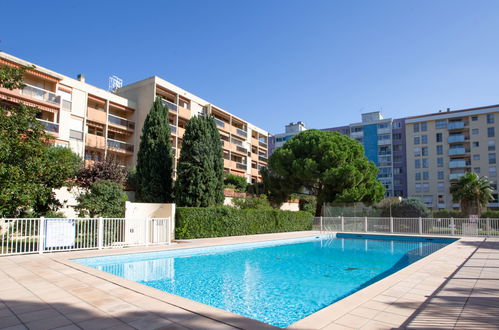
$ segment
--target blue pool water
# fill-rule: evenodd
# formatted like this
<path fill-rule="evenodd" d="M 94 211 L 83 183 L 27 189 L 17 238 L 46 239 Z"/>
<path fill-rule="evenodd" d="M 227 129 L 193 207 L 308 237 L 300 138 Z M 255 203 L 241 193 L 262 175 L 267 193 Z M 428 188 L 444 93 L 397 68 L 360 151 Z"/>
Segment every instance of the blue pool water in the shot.
<path fill-rule="evenodd" d="M 72 261 L 167 292 L 280 327 L 285 327 L 377 281 L 436 251 L 455 240 L 449 239 L 405 237 L 392 237 L 369 235 L 338 234 L 335 238 L 327 236 L 202 248 L 79 259 Z"/>

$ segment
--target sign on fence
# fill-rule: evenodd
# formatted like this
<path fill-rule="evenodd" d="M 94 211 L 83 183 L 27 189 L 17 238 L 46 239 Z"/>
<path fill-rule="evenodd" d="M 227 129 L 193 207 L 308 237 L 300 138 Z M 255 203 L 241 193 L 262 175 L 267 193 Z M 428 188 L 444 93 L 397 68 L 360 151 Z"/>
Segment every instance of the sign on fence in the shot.
<path fill-rule="evenodd" d="M 45 219 L 45 248 L 52 248 L 69 247 L 74 246 L 76 234 L 75 219 Z"/>

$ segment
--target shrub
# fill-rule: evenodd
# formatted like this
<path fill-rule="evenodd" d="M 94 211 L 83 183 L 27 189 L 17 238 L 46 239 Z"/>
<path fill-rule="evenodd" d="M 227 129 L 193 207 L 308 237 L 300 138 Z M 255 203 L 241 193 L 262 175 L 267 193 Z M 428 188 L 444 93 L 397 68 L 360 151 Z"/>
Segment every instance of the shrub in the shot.
<path fill-rule="evenodd" d="M 424 204 L 421 200 L 414 198 L 403 199 L 401 202 L 399 202 L 391 205 L 391 217 L 411 218 L 415 218 L 419 217 L 428 218 L 431 214 L 428 208 Z M 382 211 L 382 217 L 390 217 L 390 207 L 385 207 Z"/>
<path fill-rule="evenodd" d="M 128 197 L 122 189 L 122 186 L 114 182 L 108 181 L 102 181 L 100 182 L 91 184 L 88 192 L 82 194 L 77 198 L 78 204 L 75 209 L 79 211 L 79 217 L 85 217 L 89 216 L 91 217 L 120 218 L 124 216 L 125 212 L 125 206 L 124 204 Z"/>
<path fill-rule="evenodd" d="M 311 230 L 313 217 L 309 213 L 275 210 L 256 210 L 248 209 L 240 210 L 228 207 L 198 208 L 182 207 L 178 207 L 176 211 L 176 238 L 182 239 L 205 238 L 257 234 L 296 231 Z"/>
<path fill-rule="evenodd" d="M 311 214 L 315 214 L 316 207 L 317 201 L 316 197 L 312 195 L 308 196 L 302 196 L 299 200 L 299 210 L 307 212 Z"/>
<path fill-rule="evenodd" d="M 433 218 L 464 218 L 464 216 L 462 212 L 458 210 L 453 210 L 441 209 L 443 210 L 439 210 L 433 211 Z"/>
<path fill-rule="evenodd" d="M 499 218 L 499 211 L 493 210 L 488 210 L 484 212 L 483 212 L 480 217 L 483 218 Z"/>
<path fill-rule="evenodd" d="M 248 185 L 245 178 L 241 176 L 238 176 L 233 174 L 227 173 L 224 177 L 224 186 L 227 188 L 233 188 L 237 191 L 240 192 L 246 192 L 246 190 Z"/>
<path fill-rule="evenodd" d="M 259 210 L 272 209 L 272 208 L 266 196 L 267 195 L 261 195 L 257 197 L 250 196 L 246 197 L 234 197 L 232 200 L 232 204 L 233 204 L 235 208 L 242 209 L 257 209 Z"/>

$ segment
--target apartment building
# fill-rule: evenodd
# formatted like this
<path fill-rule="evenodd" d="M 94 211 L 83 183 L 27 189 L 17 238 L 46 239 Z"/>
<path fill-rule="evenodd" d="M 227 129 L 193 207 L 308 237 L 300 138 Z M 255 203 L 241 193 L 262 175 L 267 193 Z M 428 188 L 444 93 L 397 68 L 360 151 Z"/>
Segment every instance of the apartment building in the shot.
<path fill-rule="evenodd" d="M 450 191 L 450 185 L 466 173 L 471 171 L 483 176 L 487 176 L 492 182 L 494 200 L 488 207 L 498 207 L 497 194 L 497 171 L 496 148 L 498 142 L 499 105 L 484 107 L 442 112 L 406 118 L 407 153 L 408 191 L 409 196 L 421 198 L 428 207 L 436 209 L 455 208 L 460 206 L 452 202 Z"/>
<path fill-rule="evenodd" d="M 269 133 L 209 102 L 174 85 L 161 78 L 154 76 L 135 83 L 130 84 L 119 89 L 117 94 L 136 103 L 137 107 L 136 130 L 141 132 L 144 121 L 156 97 L 161 97 L 163 104 L 167 107 L 170 126 L 172 134 L 171 139 L 174 150 L 175 159 L 178 160 L 186 124 L 192 116 L 211 114 L 215 119 L 222 140 L 224 156 L 224 172 L 246 177 L 248 182 L 260 181 L 259 168 L 267 166 L 268 152 L 268 143 Z M 140 136 L 136 135 L 133 145 L 139 146 Z M 137 161 L 135 153 L 133 162 Z M 176 163 L 173 171 L 176 171 Z"/>
<path fill-rule="evenodd" d="M 389 118 L 385 119 L 380 112 L 370 112 L 362 114 L 362 121 L 357 123 L 353 123 L 346 126 L 342 126 L 322 129 L 326 131 L 335 131 L 359 141 L 364 147 L 364 151 L 367 158 L 375 163 L 379 170 L 378 177 L 379 181 L 383 184 L 386 189 L 386 197 L 395 196 L 407 197 L 407 191 L 406 161 L 405 150 L 405 123 L 404 119 L 393 119 Z"/>
<path fill-rule="evenodd" d="M 296 122 L 292 122 L 285 126 L 285 132 L 277 134 L 271 137 L 271 142 L 269 142 L 269 155 L 271 155 L 275 149 L 282 147 L 284 143 L 293 137 L 301 132 L 306 130 L 305 123 L 301 121 Z"/>
<path fill-rule="evenodd" d="M 11 90 L 0 88 L 0 102 L 7 105 L 21 103 L 41 109 L 38 119 L 53 136 L 55 144 L 71 148 L 76 153 L 82 156 L 87 164 L 104 159 L 107 155 L 112 155 L 125 166 L 135 165 L 143 123 L 156 96 L 161 97 L 169 112 L 169 120 L 172 134 L 171 138 L 176 161 L 178 159 L 186 123 L 193 115 L 210 114 L 215 117 L 223 142 L 225 171 L 245 177 L 248 182 L 260 181 L 259 168 L 267 165 L 269 133 L 230 113 L 158 77 L 153 77 L 125 86 L 114 93 L 87 84 L 83 75 L 79 75 L 76 80 L 36 65 L 34 69 L 26 70 L 24 78 L 26 87 L 21 90 Z M 33 64 L 0 51 L 0 65 L 19 66 L 29 66 Z"/>

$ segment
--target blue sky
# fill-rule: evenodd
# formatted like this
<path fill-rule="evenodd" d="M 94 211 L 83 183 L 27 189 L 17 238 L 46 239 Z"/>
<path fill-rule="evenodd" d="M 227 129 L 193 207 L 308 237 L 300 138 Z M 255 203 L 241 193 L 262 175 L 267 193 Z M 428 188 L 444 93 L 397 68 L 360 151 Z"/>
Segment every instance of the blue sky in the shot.
<path fill-rule="evenodd" d="M 11 1 L 2 3 L 2 12 L 12 14 L 2 16 L 2 28 L 0 32 L 0 49 L 6 52 L 69 76 L 85 73 L 89 83 L 106 89 L 108 76 L 114 74 L 124 79 L 125 85 L 155 74 L 273 133 L 279 133 L 288 122 L 302 120 L 310 127 L 319 128 L 337 126 L 359 121 L 361 112 L 381 110 L 386 117 L 400 117 L 432 112 L 447 108 L 458 109 L 499 103 L 499 0 L 425 0 L 415 1 L 389 0 L 299 1 L 284 0 L 220 1 L 91 1 Z"/>

